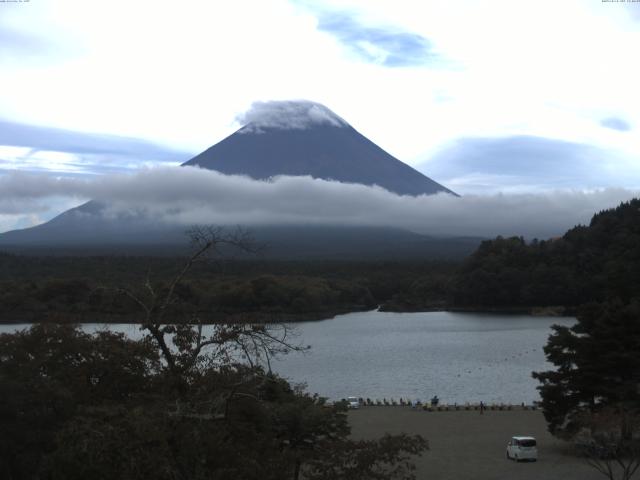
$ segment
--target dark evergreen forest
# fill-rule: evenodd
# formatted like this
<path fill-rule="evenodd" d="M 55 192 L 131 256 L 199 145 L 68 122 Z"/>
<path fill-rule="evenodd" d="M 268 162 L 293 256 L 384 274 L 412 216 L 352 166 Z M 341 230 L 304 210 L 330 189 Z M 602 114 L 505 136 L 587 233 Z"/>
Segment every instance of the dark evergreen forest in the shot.
<path fill-rule="evenodd" d="M 473 254 L 461 261 L 285 261 L 250 259 L 223 260 L 196 265 L 180 287 L 173 314 L 173 320 L 195 313 L 210 323 L 239 314 L 252 321 L 288 320 L 326 318 L 339 313 L 376 308 L 393 311 L 414 311 L 440 309 L 465 310 L 500 310 L 529 311 L 533 308 L 558 307 L 567 314 L 575 313 L 578 306 L 588 302 L 616 298 L 626 301 L 640 293 L 640 200 L 636 199 L 595 215 L 589 225 L 576 226 L 558 238 L 526 241 L 522 237 L 498 238 L 482 242 Z M 0 253 L 0 321 L 111 322 L 136 322 L 137 307 L 120 293 L 122 288 L 137 288 L 148 280 L 160 289 L 165 288 L 172 274 L 184 261 L 184 257 L 104 256 L 31 256 Z"/>

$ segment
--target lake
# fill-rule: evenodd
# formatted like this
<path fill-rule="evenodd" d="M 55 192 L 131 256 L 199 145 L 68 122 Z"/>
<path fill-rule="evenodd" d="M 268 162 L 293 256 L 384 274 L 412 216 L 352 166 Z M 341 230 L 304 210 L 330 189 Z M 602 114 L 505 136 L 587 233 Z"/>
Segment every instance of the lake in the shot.
<path fill-rule="evenodd" d="M 311 345 L 311 350 L 305 353 L 292 353 L 272 363 L 273 369 L 295 383 L 307 382 L 308 390 L 335 399 L 353 396 L 376 399 L 405 398 L 426 400 L 436 394 L 444 403 L 486 402 L 529 403 L 540 398 L 536 388 L 538 382 L 531 378 L 531 372 L 550 368 L 542 350 L 554 324 L 571 325 L 576 321 L 572 318 L 540 317 L 520 315 L 436 312 L 400 313 L 371 311 L 341 315 L 329 320 L 295 323 L 299 344 Z M 108 325 L 113 330 L 125 332 L 132 337 L 141 336 L 137 325 Z M 9 332 L 29 325 L 0 325 L 0 332 Z M 106 327 L 98 324 L 85 324 L 84 329 L 91 331 Z"/>

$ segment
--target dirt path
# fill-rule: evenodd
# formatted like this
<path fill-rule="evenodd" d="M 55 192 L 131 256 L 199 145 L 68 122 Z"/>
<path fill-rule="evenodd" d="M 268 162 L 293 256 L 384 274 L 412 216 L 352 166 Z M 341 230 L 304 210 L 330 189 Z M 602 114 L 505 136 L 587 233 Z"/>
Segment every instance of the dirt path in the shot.
<path fill-rule="evenodd" d="M 546 430 L 546 425 L 541 412 L 528 410 L 498 411 L 486 411 L 482 416 L 476 411 L 457 411 L 427 412 L 404 407 L 366 407 L 349 412 L 353 436 L 357 438 L 377 438 L 386 432 L 394 433 L 422 434 L 430 442 L 430 451 L 417 460 L 417 478 L 427 480 L 508 480 L 593 480 L 604 478 L 581 459 L 569 455 L 567 445 L 553 438 Z M 517 463 L 506 459 L 506 444 L 513 435 L 532 435 L 538 439 L 538 462 Z"/>

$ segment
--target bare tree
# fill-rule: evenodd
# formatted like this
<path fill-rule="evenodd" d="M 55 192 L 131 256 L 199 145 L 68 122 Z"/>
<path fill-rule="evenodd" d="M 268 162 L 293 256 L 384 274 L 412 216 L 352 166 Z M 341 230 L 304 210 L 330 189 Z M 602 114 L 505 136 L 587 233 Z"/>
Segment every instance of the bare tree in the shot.
<path fill-rule="evenodd" d="M 610 407 L 588 415 L 581 420 L 587 428 L 583 432 L 583 437 L 575 443 L 585 457 L 587 464 L 610 480 L 629 480 L 634 477 L 640 467 L 640 443 L 637 438 L 629 434 L 640 421 L 639 417 L 626 408 L 618 406 L 619 407 Z"/>
<path fill-rule="evenodd" d="M 270 360 L 274 355 L 305 349 L 294 343 L 291 330 L 286 324 L 257 324 L 246 322 L 241 318 L 205 326 L 197 314 L 185 319 L 168 318 L 168 312 L 177 301 L 176 290 L 196 263 L 219 259 L 223 255 L 238 252 L 249 254 L 258 252 L 261 248 L 246 230 L 239 228 L 231 232 L 219 227 L 209 226 L 195 226 L 186 232 L 191 242 L 192 252 L 178 272 L 164 289 L 154 288 L 148 273 L 141 293 L 124 288 L 119 290 L 140 307 L 144 314 L 141 329 L 147 332 L 159 348 L 169 373 L 181 378 L 198 365 L 206 348 L 208 363 L 217 361 L 227 364 L 241 358 L 252 366 L 264 361 L 270 372 L 271 368 Z"/>

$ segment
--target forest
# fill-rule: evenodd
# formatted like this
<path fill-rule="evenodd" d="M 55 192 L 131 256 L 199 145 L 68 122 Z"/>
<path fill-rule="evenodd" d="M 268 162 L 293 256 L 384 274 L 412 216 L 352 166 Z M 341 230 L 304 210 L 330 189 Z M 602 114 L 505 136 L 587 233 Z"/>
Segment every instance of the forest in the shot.
<path fill-rule="evenodd" d="M 215 322 L 229 316 L 242 317 L 249 321 L 283 321 L 327 318 L 339 313 L 380 308 L 387 311 L 460 310 L 508 310 L 528 312 L 533 308 L 558 307 L 566 314 L 574 314 L 580 305 L 613 297 L 628 300 L 640 291 L 640 200 L 632 200 L 613 209 L 595 214 L 589 225 L 574 227 L 559 238 L 527 241 L 521 237 L 502 238 L 484 241 L 475 252 L 464 260 L 376 261 L 283 261 L 255 258 L 229 259 L 195 265 L 189 277 L 180 286 L 172 314 L 175 319 L 197 315 L 206 322 Z M 0 322 L 136 322 L 137 306 L 121 293 L 123 288 L 142 288 L 147 281 L 162 290 L 185 256 L 165 257 L 123 256 L 31 256 L 0 253 Z"/>
<path fill-rule="evenodd" d="M 535 306 L 558 305 L 568 307 L 576 307 L 587 302 L 616 298 L 626 302 L 640 292 L 640 200 L 634 199 L 615 208 L 595 214 L 588 226 L 575 226 L 559 238 L 526 242 L 522 237 L 502 238 L 484 242 L 456 271 L 449 292 L 452 305 L 493 306 Z"/>
<path fill-rule="evenodd" d="M 412 306 L 406 299 L 412 299 L 420 307 L 444 305 L 447 285 L 456 264 L 449 262 L 423 261 L 419 262 L 269 261 L 246 259 L 232 259 L 201 263 L 194 266 L 189 276 L 179 287 L 172 317 L 177 318 L 196 314 L 205 321 L 212 322 L 231 316 L 257 321 L 279 321 L 327 318 L 339 313 L 371 309 L 388 302 L 401 303 L 401 309 Z M 123 288 L 143 288 L 148 279 L 158 289 L 166 288 L 167 282 L 184 261 L 184 257 L 129 257 L 113 256 L 87 257 L 25 256 L 0 253 L 0 322 L 36 322 L 40 321 L 71 322 L 135 322 L 139 312 L 137 306 L 121 292 Z"/>

